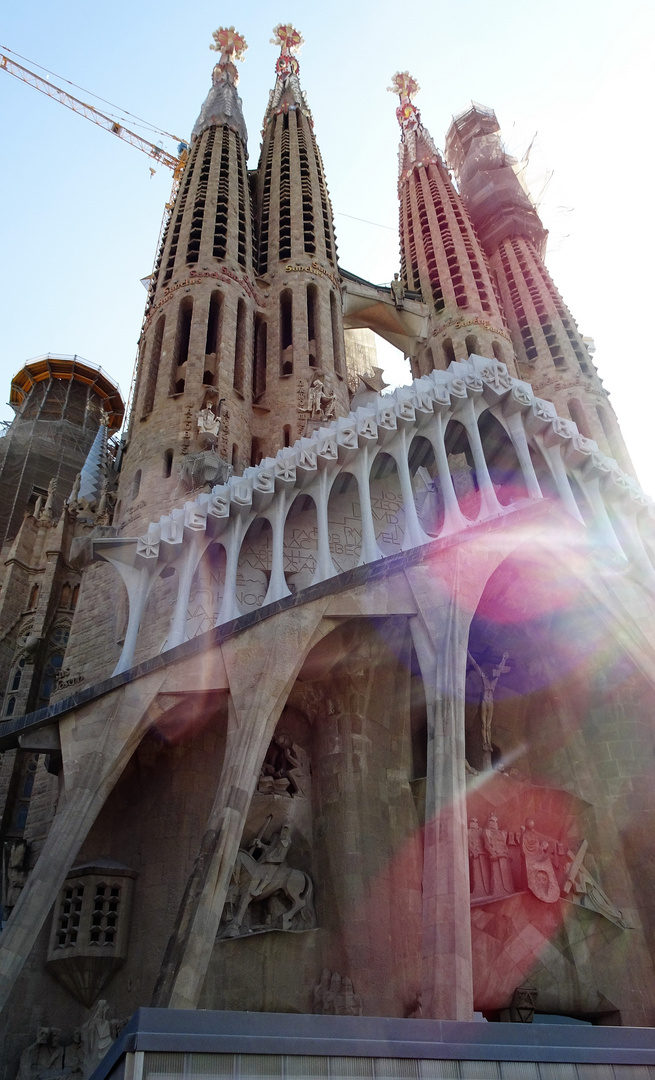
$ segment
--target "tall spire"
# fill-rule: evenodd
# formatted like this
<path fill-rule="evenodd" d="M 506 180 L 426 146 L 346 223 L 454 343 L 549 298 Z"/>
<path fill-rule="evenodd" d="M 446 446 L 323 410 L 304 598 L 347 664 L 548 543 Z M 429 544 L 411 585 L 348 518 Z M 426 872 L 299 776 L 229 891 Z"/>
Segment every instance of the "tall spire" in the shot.
<path fill-rule="evenodd" d="M 406 71 L 394 74 L 390 91 L 398 94 L 400 100 L 397 115 L 401 130 L 399 187 L 402 278 L 407 291 L 420 293 L 431 314 L 429 339 L 420 356 L 412 360 L 414 375 L 424 374 L 433 368 L 446 368 L 451 362 L 475 353 L 505 361 L 515 371 L 513 352 L 496 290 L 485 255 L 459 194 L 453 184 L 439 152 L 412 101 L 419 89 L 417 81 Z"/>
<path fill-rule="evenodd" d="M 442 160 L 429 132 L 423 126 L 419 110 L 413 103 L 413 98 L 420 90 L 419 83 L 406 71 L 396 73 L 392 78 L 392 85 L 388 88 L 389 92 L 398 94 L 400 101 L 396 114 L 401 130 L 401 145 L 399 155 L 400 178 L 406 177 L 408 171 L 419 163 L 426 165 L 431 161 L 437 162 Z"/>
<path fill-rule="evenodd" d="M 192 132 L 193 143 L 203 131 L 213 126 L 225 125 L 238 133 L 245 145 L 247 145 L 247 132 L 242 110 L 242 101 L 236 90 L 239 79 L 238 71 L 233 61 L 243 59 L 247 46 L 245 38 L 232 27 L 226 28 L 222 27 L 213 32 L 214 43 L 208 48 L 221 54 L 212 74 L 212 85 Z"/>
<path fill-rule="evenodd" d="M 270 92 L 268 105 L 264 121 L 264 129 L 275 114 L 288 111 L 289 107 L 299 107 L 310 117 L 306 96 L 300 87 L 299 76 L 300 67 L 297 55 L 304 43 L 301 33 L 289 23 L 284 24 L 280 23 L 274 29 L 271 44 L 279 45 L 281 50 L 276 62 L 275 68 L 277 79 L 274 87 Z"/>

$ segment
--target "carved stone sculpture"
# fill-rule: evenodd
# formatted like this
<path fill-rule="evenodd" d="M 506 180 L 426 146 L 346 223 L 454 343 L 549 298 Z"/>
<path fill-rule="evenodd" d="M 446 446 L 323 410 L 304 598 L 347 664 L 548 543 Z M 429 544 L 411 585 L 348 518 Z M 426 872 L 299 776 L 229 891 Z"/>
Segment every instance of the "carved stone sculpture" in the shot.
<path fill-rule="evenodd" d="M 199 410 L 196 415 L 198 432 L 197 433 L 213 446 L 217 440 L 220 433 L 221 424 L 220 417 L 214 413 L 211 403 L 207 403 L 203 409 Z"/>
<path fill-rule="evenodd" d="M 537 1004 L 538 990 L 532 985 L 528 983 L 523 983 L 515 989 L 509 1008 L 500 1010 L 500 1019 L 505 1022 L 520 1023 L 532 1023 Z"/>
<path fill-rule="evenodd" d="M 471 896 L 477 898 L 490 894 L 491 889 L 489 855 L 485 846 L 485 839 L 483 830 L 479 825 L 477 818 L 470 818 L 468 832 L 469 858 L 470 864 Z"/>
<path fill-rule="evenodd" d="M 108 1002 L 101 998 L 97 1003 L 93 1012 L 81 1029 L 81 1042 L 83 1050 L 83 1072 L 84 1080 L 88 1079 L 109 1049 L 116 1036 L 116 1022 L 112 1022 L 108 1016 Z"/>
<path fill-rule="evenodd" d="M 275 735 L 267 751 L 261 771 L 257 789 L 259 793 L 304 797 L 307 793 L 310 776 L 309 758 L 305 751 L 287 735 L 280 733 Z"/>
<path fill-rule="evenodd" d="M 597 912 L 622 929 L 630 929 L 629 925 L 625 921 L 621 912 L 611 901 L 599 884 L 593 877 L 584 865 L 583 861 L 588 846 L 585 839 L 576 854 L 569 850 L 567 854 L 570 861 L 567 866 L 567 874 L 563 889 L 563 893 L 573 902 L 583 907 Z"/>
<path fill-rule="evenodd" d="M 500 830 L 497 817 L 493 813 L 488 820 L 487 825 L 483 831 L 485 848 L 489 856 L 491 867 L 491 891 L 494 896 L 513 893 L 514 887 L 510 859 L 507 844 L 507 831 Z"/>
<path fill-rule="evenodd" d="M 223 937 L 237 937 L 252 932 L 276 929 L 289 930 L 311 928 L 315 922 L 312 881 L 305 872 L 285 865 L 288 852 L 292 842 L 290 826 L 285 825 L 267 842 L 257 837 L 248 851 L 241 848 L 238 852 L 233 879 L 237 896 L 231 903 L 233 914 L 223 933 Z M 266 915 L 263 922 L 256 925 L 244 925 L 250 905 L 254 902 L 258 904 L 268 900 Z M 284 900 L 292 906 L 286 908 Z"/>
<path fill-rule="evenodd" d="M 494 704 L 494 692 L 501 675 L 507 673 L 512 670 L 505 665 L 509 654 L 505 652 L 498 667 L 492 669 L 493 678 L 489 678 L 469 651 L 468 657 L 483 683 L 483 694 L 481 705 L 482 740 L 484 754 L 490 755 L 492 750 L 492 723 Z M 491 761 L 489 756 L 488 765 Z"/>
<path fill-rule="evenodd" d="M 209 488 L 215 485 L 226 483 L 233 471 L 232 466 L 222 459 L 212 448 L 195 454 L 185 456 L 180 466 L 178 487 L 181 492 L 196 490 L 200 488 Z"/>
<path fill-rule="evenodd" d="M 64 1049 L 64 1067 L 71 1080 L 79 1080 L 83 1076 L 84 1064 L 84 1050 L 82 1042 L 82 1032 L 81 1028 L 77 1028 L 73 1031 L 72 1042 Z"/>
<path fill-rule="evenodd" d="M 315 986 L 313 1013 L 320 1015 L 342 1015 L 361 1016 L 363 1007 L 361 997 L 354 992 L 352 980 L 324 967 L 319 983 Z"/>
<path fill-rule="evenodd" d="M 525 861 L 526 877 L 528 888 L 539 899 L 547 903 L 554 903 L 560 898 L 560 888 L 549 852 L 551 845 L 548 839 L 535 831 L 533 819 L 529 819 L 521 831 L 521 847 Z"/>
<path fill-rule="evenodd" d="M 4 847 L 3 903 L 4 917 L 6 919 L 15 905 L 28 877 L 28 864 L 29 846 L 27 842 L 22 840 L 6 841 Z"/>
<path fill-rule="evenodd" d="M 16 1080 L 40 1080 L 43 1075 L 63 1068 L 64 1050 L 59 1044 L 61 1031 L 57 1028 L 41 1027 L 38 1030 L 35 1042 L 26 1048 L 21 1056 Z"/>

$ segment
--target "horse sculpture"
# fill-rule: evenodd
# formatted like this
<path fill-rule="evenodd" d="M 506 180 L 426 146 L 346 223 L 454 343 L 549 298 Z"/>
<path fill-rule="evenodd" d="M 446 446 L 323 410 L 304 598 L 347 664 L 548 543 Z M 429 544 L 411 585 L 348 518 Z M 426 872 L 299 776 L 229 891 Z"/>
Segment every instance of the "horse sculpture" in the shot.
<path fill-rule="evenodd" d="M 284 836 L 284 828 L 279 842 L 271 842 L 269 850 L 261 861 L 257 861 L 250 853 L 242 849 L 238 852 L 233 876 L 236 910 L 224 933 L 223 937 L 235 937 L 240 935 L 246 914 L 252 901 L 266 900 L 281 891 L 291 903 L 291 907 L 282 914 L 282 930 L 291 930 L 294 917 L 299 913 L 305 928 L 310 929 L 315 923 L 315 914 L 313 902 L 313 886 L 310 876 L 303 871 L 284 865 L 282 861 L 286 854 L 286 849 L 276 859 L 273 852 L 279 850 Z"/>

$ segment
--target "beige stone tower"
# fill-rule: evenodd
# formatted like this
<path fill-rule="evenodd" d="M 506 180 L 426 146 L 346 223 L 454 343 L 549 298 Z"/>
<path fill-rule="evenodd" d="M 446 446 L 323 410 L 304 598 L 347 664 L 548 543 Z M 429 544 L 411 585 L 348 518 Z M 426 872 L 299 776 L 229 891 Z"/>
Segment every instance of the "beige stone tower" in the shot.
<path fill-rule="evenodd" d="M 397 114 L 401 129 L 399 172 L 401 275 L 405 291 L 420 293 L 430 312 L 430 324 L 427 343 L 412 361 L 413 373 L 417 376 L 448 367 L 449 363 L 474 353 L 506 362 L 511 374 L 516 374 L 513 350 L 498 294 L 484 253 L 461 198 L 454 186 L 444 163 L 412 100 L 420 87 L 407 71 L 395 74 L 391 91 L 399 93 L 400 103 Z"/>
<path fill-rule="evenodd" d="M 256 183 L 259 284 L 267 296 L 267 382 L 257 387 L 254 409 L 260 413 L 262 448 L 265 454 L 292 442 L 325 418 L 349 411 L 340 285 L 332 213 L 320 152 L 316 143 L 312 116 L 299 82 L 298 52 L 303 38 L 292 26 L 279 24 L 273 33 L 282 50 L 276 62 L 276 80 L 264 119 L 263 142 Z"/>
<path fill-rule="evenodd" d="M 182 486 L 191 489 L 204 483 L 224 480 L 228 465 L 239 471 L 251 461 L 251 442 L 253 353 L 259 323 L 254 314 L 260 301 L 254 281 L 252 215 L 247 168 L 247 136 L 237 89 L 238 76 L 234 61 L 242 58 L 247 43 L 234 29 L 215 31 L 213 48 L 221 54 L 212 76 L 212 86 L 194 128 L 188 160 L 161 245 L 151 287 L 139 349 L 139 365 L 126 455 L 123 462 L 116 521 L 133 531 L 142 528 L 180 493 L 180 467 L 183 472 Z M 220 433 L 214 419 L 220 411 Z"/>
<path fill-rule="evenodd" d="M 601 449 L 616 459 L 623 469 L 634 472 L 614 412 L 574 318 L 554 284 L 544 262 L 547 233 L 532 202 L 524 190 L 514 168 L 516 162 L 503 148 L 496 113 L 476 104 L 454 119 L 446 138 L 446 159 L 455 173 L 465 203 L 496 277 L 514 344 L 520 377 L 530 382 L 540 396 L 554 402 L 561 416 L 569 415 L 583 435 L 597 441 Z"/>

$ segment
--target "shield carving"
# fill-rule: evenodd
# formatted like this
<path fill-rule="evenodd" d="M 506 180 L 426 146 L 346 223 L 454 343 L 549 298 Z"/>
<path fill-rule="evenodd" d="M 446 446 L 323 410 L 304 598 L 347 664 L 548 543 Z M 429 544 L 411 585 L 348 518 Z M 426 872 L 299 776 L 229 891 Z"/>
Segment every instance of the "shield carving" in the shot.
<path fill-rule="evenodd" d="M 550 858 L 546 857 L 531 859 L 526 856 L 526 873 L 528 887 L 539 900 L 548 903 L 554 903 L 560 898 L 560 890 Z"/>
<path fill-rule="evenodd" d="M 535 831 L 533 820 L 528 820 L 522 831 L 521 845 L 525 861 L 526 876 L 528 887 L 539 900 L 548 903 L 554 903 L 560 898 L 560 889 L 551 860 L 548 854 L 549 842 L 545 837 Z"/>

